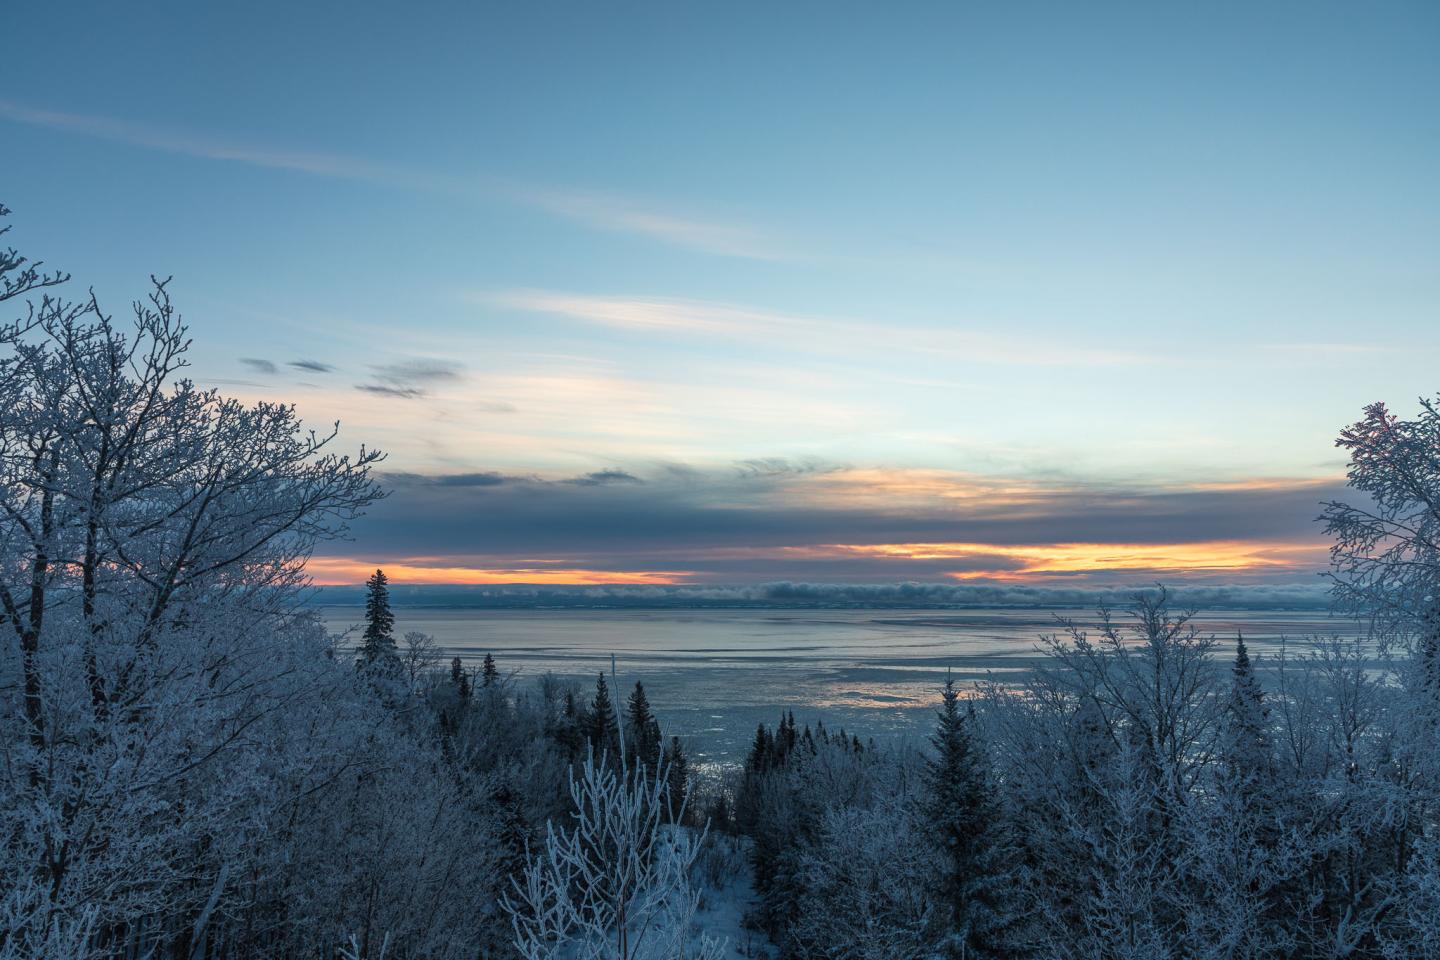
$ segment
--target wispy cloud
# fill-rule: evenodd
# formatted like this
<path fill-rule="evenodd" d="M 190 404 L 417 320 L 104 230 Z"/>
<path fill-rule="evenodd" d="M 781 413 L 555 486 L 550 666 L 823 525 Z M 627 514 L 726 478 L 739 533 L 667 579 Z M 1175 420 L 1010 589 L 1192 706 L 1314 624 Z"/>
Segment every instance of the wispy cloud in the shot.
<path fill-rule="evenodd" d="M 240 362 L 254 371 L 260 373 L 270 375 L 277 373 L 277 367 L 275 363 L 267 359 L 248 357 L 240 357 Z"/>
<path fill-rule="evenodd" d="M 328 373 L 335 369 L 332 365 L 317 361 L 309 360 L 295 360 L 288 363 L 290 367 L 314 373 Z"/>
<path fill-rule="evenodd" d="M 603 192 L 517 186 L 481 174 L 459 177 L 413 167 L 381 163 L 342 154 L 301 151 L 243 143 L 225 138 L 105 117 L 40 109 L 0 98 L 0 119 L 181 155 L 363 183 L 416 192 L 441 193 L 473 200 L 518 203 L 593 229 L 647 237 L 674 246 L 722 256 L 769 260 L 793 259 L 750 228 L 685 217 L 650 207 L 633 199 Z"/>
<path fill-rule="evenodd" d="M 462 365 L 452 361 L 420 359 L 377 365 L 372 367 L 376 377 L 387 382 L 402 384 L 413 382 L 455 381 L 461 378 Z"/>
<path fill-rule="evenodd" d="M 1046 366 L 1134 364 L 1149 359 L 1140 353 L 1060 343 L 1037 337 L 1007 337 L 976 332 L 963 326 L 921 327 L 787 314 L 727 303 L 666 298 L 590 295 L 544 290 L 521 290 L 474 296 L 475 301 L 530 312 L 560 316 L 577 321 L 614 328 L 680 335 L 698 335 L 744 340 L 769 347 L 782 346 L 810 351 L 863 353 L 905 351 L 932 355 L 941 354 L 960 362 Z"/>
<path fill-rule="evenodd" d="M 774 261 L 799 259 L 795 254 L 782 252 L 754 230 L 743 227 L 686 218 L 641 207 L 626 198 L 596 192 L 544 190 L 527 192 L 526 196 L 534 205 L 558 215 L 605 231 L 646 235 L 670 244 L 725 256 Z"/>
<path fill-rule="evenodd" d="M 402 399 L 413 399 L 427 396 L 432 384 L 460 381 L 463 367 L 451 361 L 427 360 L 409 360 L 389 364 L 371 365 L 372 374 L 376 382 L 356 385 L 357 389 L 365 392 Z"/>
<path fill-rule="evenodd" d="M 236 162 L 265 168 L 295 171 L 319 176 L 414 189 L 447 186 L 447 179 L 433 177 L 415 170 L 379 164 L 343 155 L 294 151 L 243 144 L 211 136 L 184 132 L 111 118 L 38 109 L 0 99 L 0 116 L 16 122 L 193 157 Z"/>
<path fill-rule="evenodd" d="M 382 384 L 357 384 L 356 389 L 368 393 L 400 399 L 415 399 L 426 396 L 426 391 L 420 388 L 412 387 L 398 387 Z"/>

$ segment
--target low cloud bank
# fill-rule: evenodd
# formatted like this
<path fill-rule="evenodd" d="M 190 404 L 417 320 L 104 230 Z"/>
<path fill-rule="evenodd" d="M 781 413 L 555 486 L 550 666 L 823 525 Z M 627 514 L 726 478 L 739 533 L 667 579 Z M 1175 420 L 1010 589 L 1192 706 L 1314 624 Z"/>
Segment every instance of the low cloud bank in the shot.
<path fill-rule="evenodd" d="M 779 581 L 760 584 L 732 586 L 541 586 L 391 585 L 392 602 L 399 607 L 427 607 L 519 609 L 570 608 L 897 608 L 1072 607 L 1091 609 L 1104 605 L 1123 609 L 1138 593 L 1156 590 L 1154 584 L 1094 589 L 1037 586 L 928 583 L 836 584 Z M 1329 586 L 1318 579 L 1310 582 L 1284 584 L 1166 585 L 1175 606 L 1202 609 L 1324 609 L 1330 602 Z M 356 605 L 363 602 L 363 586 L 329 586 L 316 588 L 311 602 L 317 605 Z"/>
<path fill-rule="evenodd" d="M 607 570 L 618 558 L 662 569 L 678 569 L 717 550 L 840 544 L 966 543 L 1027 546 L 1066 543 L 1165 544 L 1216 541 L 1323 544 L 1315 520 L 1325 499 L 1354 499 L 1340 481 L 1168 487 L 1090 483 L 1026 484 L 964 474 L 937 475 L 900 471 L 831 470 L 777 461 L 747 461 L 732 470 L 608 468 L 550 480 L 489 470 L 445 475 L 391 474 L 383 479 L 393 494 L 354 524 L 353 535 L 372 555 L 394 557 L 455 557 L 483 550 L 491 567 L 524 566 L 518 558 L 565 557 L 569 563 Z M 885 565 L 832 577 L 819 570 L 749 571 L 711 577 L 718 582 L 762 576 L 793 582 L 930 580 L 958 566 L 898 571 L 890 557 Z"/>

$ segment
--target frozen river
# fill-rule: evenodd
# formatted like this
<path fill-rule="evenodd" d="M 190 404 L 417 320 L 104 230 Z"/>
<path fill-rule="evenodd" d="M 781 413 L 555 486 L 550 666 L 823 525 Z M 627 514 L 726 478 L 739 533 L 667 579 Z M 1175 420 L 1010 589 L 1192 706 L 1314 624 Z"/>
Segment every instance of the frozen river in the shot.
<path fill-rule="evenodd" d="M 819 719 L 878 739 L 923 734 L 947 668 L 962 685 L 982 678 L 1018 678 L 1035 663 L 1038 636 L 1056 630 L 1059 615 L 1093 623 L 1093 611 L 1018 609 L 970 610 L 779 610 L 775 609 L 637 610 L 492 610 L 396 607 L 396 636 L 413 629 L 432 635 L 446 654 L 474 662 L 493 652 L 503 671 L 519 671 L 515 683 L 526 684 L 548 671 L 592 685 L 596 671 L 609 670 L 613 653 L 622 689 L 641 679 L 667 731 L 686 737 L 700 758 L 724 762 L 742 754 L 760 720 L 773 721 L 781 710 L 793 710 L 801 724 Z M 1242 629 L 1253 654 L 1272 654 L 1283 637 L 1300 638 L 1319 633 L 1351 632 L 1350 625 L 1329 619 L 1323 611 L 1226 611 L 1196 618 L 1202 629 L 1230 642 Z M 328 606 L 320 610 L 333 631 L 360 622 L 361 608 Z"/>

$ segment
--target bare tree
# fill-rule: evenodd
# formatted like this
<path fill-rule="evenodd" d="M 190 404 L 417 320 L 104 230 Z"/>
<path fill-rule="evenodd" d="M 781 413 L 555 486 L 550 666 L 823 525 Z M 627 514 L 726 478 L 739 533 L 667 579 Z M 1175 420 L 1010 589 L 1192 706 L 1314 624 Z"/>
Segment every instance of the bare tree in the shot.
<path fill-rule="evenodd" d="M 407 631 L 402 638 L 403 646 L 400 652 L 401 662 L 411 690 L 417 690 L 425 679 L 434 672 L 444 657 L 433 637 L 420 631 Z"/>

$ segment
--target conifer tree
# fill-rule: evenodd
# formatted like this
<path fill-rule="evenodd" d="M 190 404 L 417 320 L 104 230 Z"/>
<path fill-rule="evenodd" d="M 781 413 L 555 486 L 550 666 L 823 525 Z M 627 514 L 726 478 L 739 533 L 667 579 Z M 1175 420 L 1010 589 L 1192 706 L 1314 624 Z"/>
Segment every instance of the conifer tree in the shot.
<path fill-rule="evenodd" d="M 955 956 L 991 956 L 996 952 L 994 941 L 999 931 L 999 896 L 993 825 L 997 820 L 982 752 L 973 735 L 974 708 L 962 710 L 953 680 L 947 677 L 931 743 L 935 754 L 926 764 L 926 812 L 929 825 L 939 838 L 947 870 L 940 883 L 940 900 L 948 908 L 950 933 L 948 947 Z"/>
<path fill-rule="evenodd" d="M 672 737 L 664 752 L 664 759 L 667 778 L 668 809 L 666 814 L 670 822 L 681 822 L 686 808 L 686 801 L 689 793 L 691 776 L 687 759 L 678 737 Z"/>
<path fill-rule="evenodd" d="M 726 793 L 718 792 L 708 806 L 705 814 L 710 830 L 717 833 L 731 833 L 734 829 L 730 807 Z"/>
<path fill-rule="evenodd" d="M 626 747 L 630 760 L 643 766 L 649 776 L 653 777 L 658 770 L 661 758 L 662 737 L 659 725 L 650 708 L 642 683 L 638 681 L 627 703 L 626 730 L 627 734 Z"/>
<path fill-rule="evenodd" d="M 782 763 L 786 760 L 795 747 L 798 737 L 793 711 L 788 711 L 781 719 L 776 736 L 776 750 Z"/>
<path fill-rule="evenodd" d="M 492 654 L 487 652 L 483 661 L 481 685 L 484 688 L 490 688 L 498 683 L 499 677 L 497 666 Z"/>
<path fill-rule="evenodd" d="M 496 839 L 499 854 L 497 866 L 506 887 L 523 872 L 528 862 L 527 856 L 530 830 L 525 814 L 522 795 L 513 789 L 507 779 L 492 796 L 496 809 L 498 824 Z"/>
<path fill-rule="evenodd" d="M 619 755 L 619 734 L 616 712 L 612 703 L 604 673 L 600 672 L 597 677 L 596 693 L 590 707 L 588 719 L 589 723 L 588 738 L 597 758 L 604 755 L 614 759 Z"/>
<path fill-rule="evenodd" d="M 1242 636 L 1237 636 L 1230 691 L 1220 719 L 1215 780 L 1212 801 L 1214 821 L 1212 845 L 1203 852 L 1202 869 L 1224 903 L 1237 905 L 1252 918 L 1245 926 L 1248 937 L 1269 938 L 1284 925 L 1283 917 L 1293 913 L 1293 901 L 1306 896 L 1285 873 L 1285 791 L 1277 779 L 1278 766 L 1271 736 L 1269 710 Z"/>
<path fill-rule="evenodd" d="M 1232 684 L 1223 724 L 1223 741 L 1221 746 L 1222 774 L 1226 786 L 1236 792 L 1252 813 L 1260 812 L 1254 808 L 1271 785 L 1275 775 L 1274 760 L 1269 727 L 1269 711 L 1242 636 L 1237 636 L 1236 653 L 1232 668 Z"/>
<path fill-rule="evenodd" d="M 753 831 L 757 825 L 761 779 L 771 767 L 772 744 L 766 726 L 760 722 L 742 772 L 741 782 L 736 796 L 734 815 L 737 826 L 747 832 Z"/>
<path fill-rule="evenodd" d="M 388 581 L 382 570 L 378 570 L 366 581 L 366 627 L 363 634 L 359 661 L 364 666 L 371 666 L 382 663 L 399 665 L 398 651 L 393 635 L 394 617 L 390 607 L 388 592 Z"/>
<path fill-rule="evenodd" d="M 587 719 L 577 703 L 574 690 L 566 689 L 563 707 L 555 728 L 554 738 L 564 752 L 567 761 L 573 764 L 583 756 L 585 744 L 588 738 Z"/>
<path fill-rule="evenodd" d="M 458 697 L 462 704 L 469 701 L 471 696 L 471 689 L 470 680 L 464 669 L 461 659 L 457 656 L 452 658 L 451 667 L 451 682 L 455 689 Z"/>
<path fill-rule="evenodd" d="M 445 739 L 443 746 L 447 751 L 452 749 L 454 745 L 448 741 L 459 733 L 463 720 L 471 705 L 470 682 L 459 657 L 455 657 L 451 660 L 448 692 L 437 690 L 437 694 L 446 694 L 435 699 L 440 729 Z"/>
<path fill-rule="evenodd" d="M 763 772 L 771 768 L 775 759 L 774 740 L 763 722 L 758 725 L 756 735 L 752 747 L 749 766 L 757 773 Z"/>

